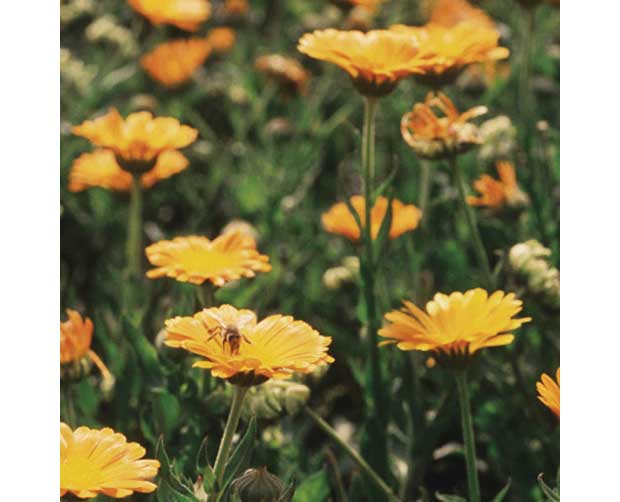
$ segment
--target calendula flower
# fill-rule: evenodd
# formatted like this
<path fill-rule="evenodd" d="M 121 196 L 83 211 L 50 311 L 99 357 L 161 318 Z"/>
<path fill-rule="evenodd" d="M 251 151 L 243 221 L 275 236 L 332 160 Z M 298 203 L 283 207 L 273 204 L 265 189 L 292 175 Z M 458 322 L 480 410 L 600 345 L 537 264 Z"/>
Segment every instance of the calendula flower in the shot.
<path fill-rule="evenodd" d="M 99 187 L 119 191 L 129 191 L 132 184 L 132 176 L 120 167 L 113 152 L 106 149 L 98 149 L 90 153 L 84 153 L 73 162 L 69 178 L 69 190 L 73 192 L 79 192 L 91 187 Z M 141 178 L 143 188 L 149 188 L 159 181 L 166 179 L 186 169 L 189 163 L 186 157 L 176 150 L 167 150 L 158 157 L 155 166 L 149 171 L 143 174 Z"/>
<path fill-rule="evenodd" d="M 238 310 L 228 304 L 217 307 L 205 309 L 191 317 L 177 317 L 166 321 L 167 338 L 166 343 L 169 347 L 182 348 L 204 358 L 194 363 L 194 367 L 209 369 L 213 376 L 226 379 L 235 384 L 246 386 L 259 384 L 270 378 L 279 379 L 289 378 L 294 372 L 311 373 L 315 368 L 331 363 L 334 359 L 327 353 L 332 338 L 322 336 L 305 322 L 296 320 L 289 316 L 273 315 L 258 322 L 255 313 L 249 310 Z"/>
<path fill-rule="evenodd" d="M 89 371 L 91 362 L 95 364 L 101 372 L 103 379 L 109 381 L 113 378 L 106 366 L 97 354 L 91 349 L 91 345 L 94 327 L 91 319 L 82 317 L 79 312 L 71 309 L 66 309 L 68 320 L 60 323 L 60 355 L 61 373 L 71 378 L 79 378 Z"/>
<path fill-rule="evenodd" d="M 305 93 L 309 75 L 300 63 L 293 59 L 276 54 L 264 55 L 258 58 L 255 63 L 255 68 L 264 74 L 269 78 L 280 84 L 284 89 L 292 93 L 297 93 L 301 94 Z"/>
<path fill-rule="evenodd" d="M 249 10 L 249 4 L 248 0 L 225 0 L 223 8 L 223 12 L 225 16 L 230 17 L 237 17 L 245 15 Z"/>
<path fill-rule="evenodd" d="M 482 348 L 506 345 L 512 343 L 514 336 L 510 333 L 532 318 L 514 318 L 522 309 L 522 302 L 512 293 L 507 294 L 502 291 L 497 291 L 490 295 L 484 289 L 476 288 L 463 293 L 455 292 L 449 295 L 437 293 L 431 302 L 427 302 L 425 312 L 410 301 L 403 301 L 404 306 L 402 310 L 394 310 L 385 315 L 385 319 L 390 323 L 379 331 L 379 335 L 389 339 L 380 344 L 396 344 L 400 350 L 431 351 L 440 362 L 465 359 Z"/>
<path fill-rule="evenodd" d="M 433 23 L 420 27 L 416 27 L 401 25 L 393 25 L 390 29 L 416 38 L 421 46 L 435 55 L 433 63 L 424 73 L 415 75 L 416 80 L 433 88 L 437 88 L 454 82 L 465 66 L 474 63 L 490 62 L 507 58 L 509 54 L 509 49 L 498 46 L 499 34 L 495 29 L 473 22 L 462 22 L 454 26 L 448 27 Z"/>
<path fill-rule="evenodd" d="M 182 282 L 189 282 L 195 284 L 201 284 L 207 280 L 217 286 L 221 286 L 231 281 L 244 277 L 254 277 L 257 272 L 267 272 L 271 270 L 268 256 L 260 254 L 256 248 L 256 241 L 246 233 L 238 232 L 231 232 L 219 236 L 213 240 L 200 236 L 178 237 L 172 240 L 166 240 L 155 243 L 146 248 L 146 255 L 149 261 L 155 268 L 147 272 L 147 277 L 151 278 L 170 277 Z"/>
<path fill-rule="evenodd" d="M 538 393 L 538 399 L 544 404 L 559 418 L 560 416 L 560 368 L 558 368 L 556 372 L 556 382 L 544 372 L 541 376 L 541 380 L 536 385 Z"/>
<path fill-rule="evenodd" d="M 412 111 L 405 114 L 401 121 L 401 133 L 404 139 L 419 156 L 432 159 L 446 157 L 465 152 L 475 145 L 481 143 L 477 126 L 468 121 L 487 112 L 486 106 L 477 106 L 463 113 L 459 112 L 449 98 L 442 93 L 435 94 L 431 92 L 427 96 L 424 103 L 418 103 L 414 105 Z M 434 110 L 440 111 L 442 115 L 437 115 Z"/>
<path fill-rule="evenodd" d="M 142 174 L 152 169 L 155 165 L 160 154 L 168 150 L 174 150 L 183 148 L 194 142 L 198 134 L 197 130 L 185 125 L 181 125 L 177 119 L 169 117 L 155 117 L 149 112 L 144 111 L 131 114 L 124 120 L 116 109 L 112 108 L 107 114 L 92 120 L 86 121 L 80 125 L 73 127 L 72 132 L 77 135 L 89 139 L 94 145 L 106 148 L 114 152 L 118 163 L 123 169 L 134 174 Z"/>
<path fill-rule="evenodd" d="M 207 40 L 215 53 L 222 54 L 230 51 L 234 46 L 236 38 L 235 32 L 233 29 L 226 27 L 218 27 L 218 28 L 211 29 L 207 35 Z"/>
<path fill-rule="evenodd" d="M 324 229 L 328 232 L 341 235 L 353 241 L 358 241 L 360 237 L 360 231 L 354 216 L 343 201 L 334 205 L 321 216 Z M 417 228 L 422 213 L 415 205 L 403 203 L 396 199 L 392 199 L 392 218 L 389 233 L 389 238 L 394 239 L 407 232 Z M 388 199 L 382 196 L 377 198 L 371 210 L 371 238 L 376 240 L 388 208 Z M 363 196 L 355 195 L 350 198 L 350 202 L 357 213 L 363 226 L 365 225 L 365 200 Z"/>
<path fill-rule="evenodd" d="M 60 422 L 60 497 L 69 492 L 80 498 L 89 499 L 101 494 L 114 498 L 124 498 L 136 492 L 143 493 L 153 492 L 158 486 L 150 480 L 156 476 L 160 465 L 157 460 L 142 459 L 146 452 L 142 446 L 134 442 L 128 443 L 125 436 L 109 428 L 93 429 L 83 426 L 73 430 L 67 424 Z"/>
<path fill-rule="evenodd" d="M 466 22 L 475 23 L 491 29 L 495 29 L 495 24 L 491 18 L 482 10 L 473 6 L 465 0 L 436 0 L 435 4 L 430 16 L 430 22 L 436 24 L 449 27 L 454 26 L 462 22 Z"/>
<path fill-rule="evenodd" d="M 357 90 L 365 96 L 382 96 L 391 92 L 400 80 L 411 75 L 424 73 L 433 60 L 432 54 L 421 50 L 415 37 L 390 30 L 372 30 L 365 33 L 358 31 L 341 31 L 333 29 L 327 29 L 305 34 L 299 39 L 298 50 L 311 57 L 338 65 L 350 75 Z"/>
<path fill-rule="evenodd" d="M 472 196 L 468 196 L 467 203 L 473 206 L 484 206 L 496 210 L 508 205 L 512 207 L 523 206 L 527 201 L 527 197 L 520 189 L 517 183 L 515 169 L 512 163 L 507 161 L 500 161 L 495 165 L 499 175 L 499 181 L 487 175 L 483 175 L 474 182 L 474 187 L 481 195 L 478 197 Z"/>
<path fill-rule="evenodd" d="M 167 86 L 175 86 L 183 83 L 190 79 L 197 69 L 205 62 L 212 50 L 211 44 L 205 39 L 200 38 L 174 40 L 160 44 L 141 58 L 141 65 L 153 79 Z"/>
<path fill-rule="evenodd" d="M 127 0 L 134 10 L 146 17 L 153 25 L 170 24 L 187 31 L 196 31 L 205 20 L 209 18 L 211 11 L 211 6 L 209 0 Z"/>

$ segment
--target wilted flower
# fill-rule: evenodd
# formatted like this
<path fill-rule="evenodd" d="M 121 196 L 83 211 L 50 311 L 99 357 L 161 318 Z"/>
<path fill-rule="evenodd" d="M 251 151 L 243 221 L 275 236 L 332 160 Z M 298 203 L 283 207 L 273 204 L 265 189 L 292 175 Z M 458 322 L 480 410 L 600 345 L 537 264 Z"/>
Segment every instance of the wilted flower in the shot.
<path fill-rule="evenodd" d="M 90 153 L 84 153 L 73 162 L 69 176 L 69 191 L 78 192 L 91 187 L 100 187 L 112 190 L 127 191 L 131 190 L 132 180 L 131 174 L 119 167 L 113 151 L 104 149 L 98 149 Z M 189 163 L 185 156 L 176 150 L 167 150 L 158 157 L 155 166 L 141 176 L 142 188 L 149 188 L 159 181 L 170 177 L 186 169 Z"/>
<path fill-rule="evenodd" d="M 207 40 L 215 53 L 222 54 L 230 51 L 234 46 L 236 38 L 235 32 L 233 29 L 226 27 L 217 27 L 209 31 L 207 35 Z"/>
<path fill-rule="evenodd" d="M 509 266 L 517 275 L 525 279 L 528 288 L 533 294 L 540 295 L 545 304 L 553 308 L 559 307 L 560 303 L 560 275 L 559 270 L 550 264 L 548 259 L 551 254 L 551 250 L 545 247 L 536 240 L 527 240 L 529 241 L 517 244 L 510 249 L 509 254 Z"/>
<path fill-rule="evenodd" d="M 93 429 L 83 426 L 73 430 L 67 425 L 61 422 L 60 427 L 60 497 L 69 492 L 80 498 L 89 499 L 101 494 L 114 498 L 124 498 L 135 492 L 144 493 L 153 492 L 158 486 L 149 480 L 156 476 L 160 465 L 157 460 L 142 459 L 146 452 L 142 446 L 134 442 L 128 443 L 125 436 L 109 428 Z"/>
<path fill-rule="evenodd" d="M 233 481 L 231 485 L 232 491 L 239 502 L 289 502 L 291 501 L 295 491 L 294 485 L 287 486 L 276 476 L 268 472 L 266 466 L 258 469 L 248 469 L 238 478 Z"/>
<path fill-rule="evenodd" d="M 126 56 L 132 56 L 136 54 L 138 50 L 137 42 L 131 30 L 122 26 L 114 16 L 107 14 L 98 18 L 86 28 L 86 36 L 89 41 L 96 42 L 100 41 L 110 43 L 114 45 Z"/>
<path fill-rule="evenodd" d="M 541 376 L 541 380 L 536 385 L 538 393 L 538 399 L 544 404 L 559 418 L 560 416 L 560 368 L 558 368 L 556 372 L 556 382 L 544 372 Z"/>
<path fill-rule="evenodd" d="M 191 317 L 177 317 L 166 321 L 167 339 L 166 344 L 171 347 L 181 348 L 205 358 L 194 363 L 194 367 L 209 369 L 213 376 L 226 379 L 237 385 L 248 386 L 260 384 L 271 378 L 278 379 L 287 379 L 295 372 L 310 373 L 317 367 L 332 363 L 334 359 L 327 353 L 332 338 L 322 336 L 305 322 L 296 320 L 289 316 L 273 315 L 258 322 L 254 312 L 247 310 L 239 310 L 229 305 L 222 306 L 202 310 Z"/>
<path fill-rule="evenodd" d="M 127 0 L 134 10 L 148 18 L 153 25 L 170 24 L 187 31 L 196 31 L 205 20 L 210 16 L 211 10 L 211 6 L 209 0 Z"/>
<path fill-rule="evenodd" d="M 271 270 L 268 256 L 262 255 L 257 251 L 255 240 L 249 235 L 239 232 L 233 232 L 221 235 L 213 240 L 200 236 L 178 237 L 172 240 L 166 240 L 155 243 L 147 247 L 145 251 L 149 262 L 156 267 L 146 273 L 148 278 L 172 277 L 181 282 L 189 282 L 195 284 L 201 284 L 208 280 L 216 286 L 222 286 L 228 282 L 244 277 L 254 277 L 257 272 L 267 272 Z"/>
<path fill-rule="evenodd" d="M 501 161 L 496 163 L 496 168 L 499 175 L 499 180 L 493 178 L 488 175 L 484 174 L 473 183 L 475 189 L 481 194 L 479 197 L 471 196 L 467 196 L 467 204 L 474 206 L 485 206 L 493 210 L 497 210 L 505 206 L 516 208 L 522 207 L 528 203 L 528 198 L 526 194 L 521 191 L 517 183 L 515 169 L 512 163 L 507 161 Z"/>
<path fill-rule="evenodd" d="M 328 232 L 341 235 L 353 241 L 358 241 L 360 237 L 360 230 L 354 216 L 347 205 L 343 202 L 334 205 L 321 216 L 324 229 Z M 422 215 L 420 210 L 413 204 L 404 204 L 396 199 L 392 199 L 392 217 L 389 232 L 389 238 L 394 239 L 407 232 L 416 229 Z M 388 208 L 388 199 L 382 196 L 377 198 L 371 212 L 371 238 L 376 240 Z M 363 228 L 365 224 L 365 200 L 363 196 L 355 195 L 350 198 L 350 203 L 358 214 Z"/>
<path fill-rule="evenodd" d="M 175 86 L 183 83 L 190 79 L 197 69 L 205 62 L 212 50 L 210 43 L 206 39 L 200 38 L 174 40 L 160 44 L 151 51 L 143 56 L 140 61 L 142 66 L 153 79 L 167 86 Z"/>
<path fill-rule="evenodd" d="M 275 418 L 285 413 L 289 415 L 294 415 L 303 407 L 310 397 L 310 389 L 304 384 L 287 380 L 269 380 L 262 385 L 252 387 L 245 396 L 243 404 L 243 415 L 247 417 L 254 416 L 258 418 L 269 419 Z"/>
<path fill-rule="evenodd" d="M 474 146 L 481 143 L 477 126 L 467 121 L 487 113 L 487 108 L 483 106 L 477 106 L 463 113 L 459 112 L 449 98 L 442 93 L 435 94 L 431 92 L 427 96 L 424 103 L 416 103 L 411 112 L 406 113 L 401 119 L 401 133 L 404 139 L 419 157 L 432 159 L 443 158 L 465 152 Z M 435 109 L 441 112 L 443 116 L 436 115 Z"/>
<path fill-rule="evenodd" d="M 391 323 L 379 330 L 379 335 L 389 339 L 380 345 L 395 344 L 402 350 L 416 350 L 433 352 L 438 361 L 446 363 L 463 362 L 471 355 L 482 348 L 506 345 L 512 343 L 514 336 L 510 333 L 532 318 L 514 318 L 522 309 L 522 302 L 512 293 L 506 294 L 502 291 L 496 291 L 490 297 L 484 289 L 476 288 L 463 293 L 455 292 L 448 295 L 437 293 L 431 301 L 427 303 L 425 312 L 409 301 L 403 301 L 404 306 L 401 311 L 395 310 L 386 314 L 385 319 Z"/>
<path fill-rule="evenodd" d="M 295 93 L 304 94 L 309 77 L 308 73 L 299 62 L 291 58 L 287 58 L 278 54 L 262 55 L 256 60 L 255 65 L 256 69 L 264 74 L 269 78 L 278 83 L 287 91 L 291 93 Z"/>
<path fill-rule="evenodd" d="M 479 128 L 479 137 L 482 143 L 478 152 L 478 158 L 484 162 L 497 160 L 510 157 L 516 148 L 516 138 L 517 132 L 509 117 L 504 115 L 501 115 L 482 122 Z"/>

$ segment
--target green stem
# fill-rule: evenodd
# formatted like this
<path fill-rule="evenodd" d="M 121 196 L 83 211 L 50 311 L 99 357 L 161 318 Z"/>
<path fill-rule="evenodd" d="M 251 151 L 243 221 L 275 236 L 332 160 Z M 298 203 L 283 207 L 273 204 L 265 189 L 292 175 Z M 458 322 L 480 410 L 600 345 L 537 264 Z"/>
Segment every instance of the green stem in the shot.
<path fill-rule="evenodd" d="M 226 466 L 232 445 L 232 439 L 237 429 L 240 417 L 243 400 L 249 388 L 235 385 L 233 388 L 233 397 L 230 412 L 224 430 L 214 465 L 214 473 L 218 487 L 222 482 Z"/>
<path fill-rule="evenodd" d="M 480 502 L 480 491 L 476 466 L 476 458 L 474 433 L 472 416 L 471 412 L 469 391 L 467 383 L 466 369 L 455 371 L 460 406 L 462 430 L 465 450 L 469 497 L 469 502 Z"/>
<path fill-rule="evenodd" d="M 451 155 L 450 160 L 451 167 L 453 172 L 459 195 L 460 202 L 465 215 L 471 239 L 472 239 L 479 263 L 484 272 L 487 288 L 494 289 L 494 280 L 487 254 L 482 241 L 478 228 L 475 215 L 473 211 L 467 202 L 466 197 L 466 186 L 463 174 L 456 157 Z"/>
<path fill-rule="evenodd" d="M 423 158 L 419 163 L 420 168 L 419 179 L 419 196 L 418 200 L 419 208 L 422 213 L 422 218 L 420 222 L 421 227 L 424 228 L 428 219 L 428 215 L 426 214 L 430 192 L 430 186 L 432 162 Z"/>
<path fill-rule="evenodd" d="M 343 449 L 373 483 L 387 496 L 388 500 L 395 501 L 399 500 L 388 485 L 364 459 L 360 454 L 339 437 L 335 430 L 324 420 L 309 408 L 305 406 L 304 410 L 315 423 L 320 428 L 335 442 Z"/>
<path fill-rule="evenodd" d="M 142 194 L 141 179 L 139 175 L 133 175 L 128 218 L 128 232 L 126 254 L 127 252 L 127 264 L 130 275 L 137 277 L 140 275 L 142 246 L 141 242 L 142 232 Z"/>

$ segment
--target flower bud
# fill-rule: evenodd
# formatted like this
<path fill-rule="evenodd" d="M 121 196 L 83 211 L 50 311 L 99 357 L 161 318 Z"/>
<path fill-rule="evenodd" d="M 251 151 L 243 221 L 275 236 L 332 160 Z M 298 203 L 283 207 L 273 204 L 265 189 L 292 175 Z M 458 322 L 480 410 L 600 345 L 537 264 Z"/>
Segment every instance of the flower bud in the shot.
<path fill-rule="evenodd" d="M 292 381 L 282 380 L 269 380 L 262 385 L 251 388 L 245 398 L 243 408 L 243 412 L 244 416 L 255 416 L 259 418 L 271 419 L 275 418 L 284 413 L 291 415 L 297 413 L 302 406 L 306 403 L 310 396 L 310 390 L 306 385 Z"/>
<path fill-rule="evenodd" d="M 525 281 L 525 285 L 532 294 L 539 295 L 547 305 L 553 308 L 558 308 L 560 303 L 560 277 L 559 270 L 551 265 L 548 261 L 551 251 L 536 240 L 530 240 L 523 243 L 520 243 L 512 247 L 509 253 L 509 267 L 517 276 Z"/>
<path fill-rule="evenodd" d="M 516 148 L 516 129 L 513 125 L 509 117 L 502 115 L 483 122 L 479 128 L 479 135 L 482 142 L 478 153 L 478 157 L 481 162 L 494 162 L 498 160 L 510 158 Z"/>
<path fill-rule="evenodd" d="M 286 487 L 285 483 L 276 476 L 268 472 L 266 466 L 258 469 L 249 469 L 244 472 L 243 475 L 233 481 L 232 485 L 233 495 L 233 500 L 237 500 L 240 502 L 291 502 L 294 492 L 294 485 Z"/>

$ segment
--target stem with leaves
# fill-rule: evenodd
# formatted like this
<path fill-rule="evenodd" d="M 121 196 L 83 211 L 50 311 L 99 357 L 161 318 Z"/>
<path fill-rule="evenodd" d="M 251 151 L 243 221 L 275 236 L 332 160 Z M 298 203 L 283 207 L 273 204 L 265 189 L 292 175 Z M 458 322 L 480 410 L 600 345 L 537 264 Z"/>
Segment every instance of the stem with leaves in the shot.
<path fill-rule="evenodd" d="M 126 250 L 128 271 L 132 277 L 139 277 L 141 266 L 141 256 L 142 218 L 142 192 L 141 179 L 139 175 L 133 175 L 131 188 L 128 221 L 127 247 Z"/>
<path fill-rule="evenodd" d="M 472 416 L 471 411 L 469 391 L 467 381 L 466 369 L 459 369 L 455 371 L 461 416 L 461 421 L 465 452 L 469 497 L 469 502 L 480 502 L 480 491 L 476 465 L 475 441 Z"/>

